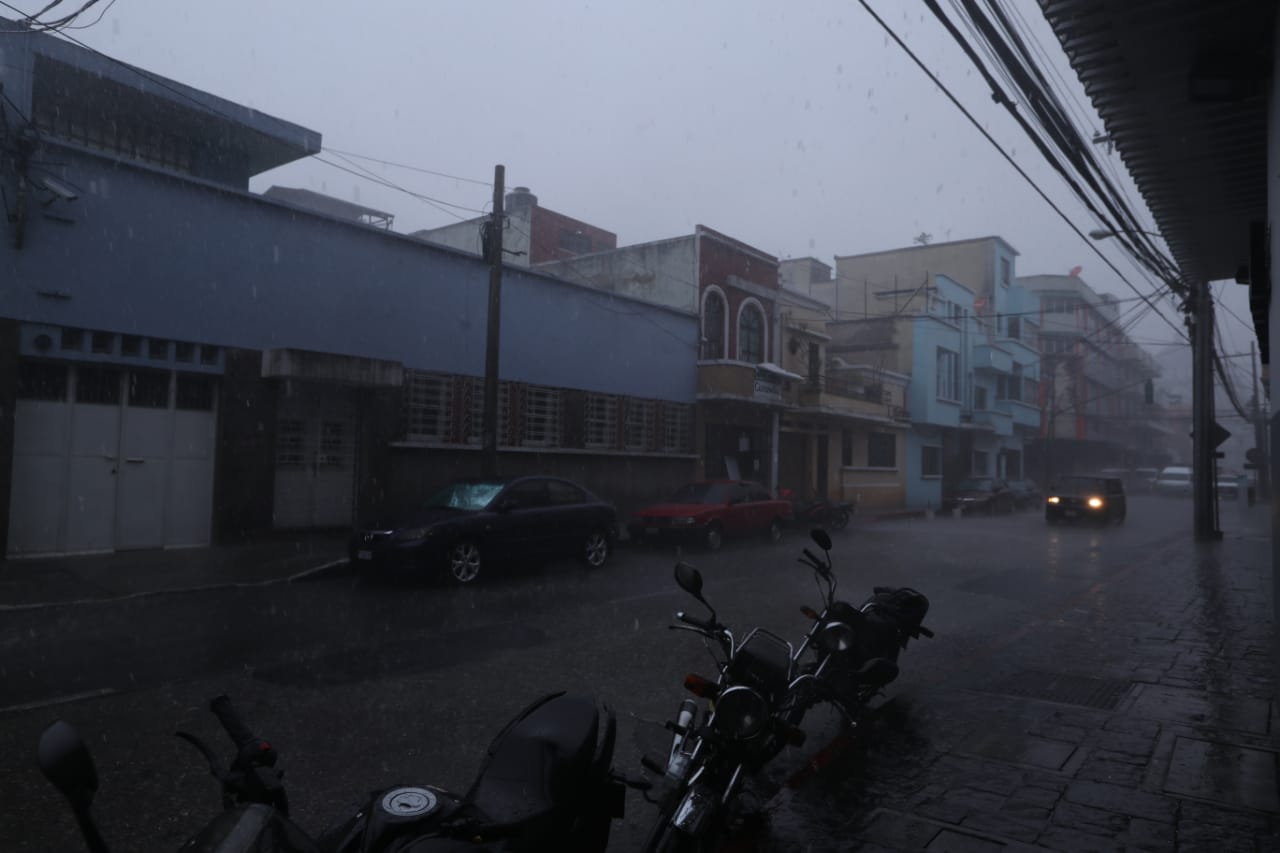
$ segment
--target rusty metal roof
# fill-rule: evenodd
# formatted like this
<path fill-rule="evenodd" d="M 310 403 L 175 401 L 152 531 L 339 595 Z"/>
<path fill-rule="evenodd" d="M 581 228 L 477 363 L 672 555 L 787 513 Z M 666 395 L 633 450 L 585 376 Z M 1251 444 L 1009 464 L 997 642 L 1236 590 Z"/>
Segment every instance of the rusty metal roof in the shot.
<path fill-rule="evenodd" d="M 1042 9 L 1156 220 L 1184 274 L 1199 281 L 1233 278 L 1238 268 L 1249 263 L 1249 222 L 1267 219 L 1267 121 L 1277 3 L 1264 0 L 1041 0 Z"/>

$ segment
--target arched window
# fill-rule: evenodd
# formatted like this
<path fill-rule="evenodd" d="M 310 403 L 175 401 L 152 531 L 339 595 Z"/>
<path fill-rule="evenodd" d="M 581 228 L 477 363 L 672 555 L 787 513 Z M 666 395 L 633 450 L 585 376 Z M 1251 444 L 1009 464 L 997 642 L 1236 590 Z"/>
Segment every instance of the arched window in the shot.
<path fill-rule="evenodd" d="M 739 315 L 738 328 L 738 356 L 739 360 L 752 363 L 760 363 L 764 361 L 764 332 L 765 324 L 763 314 L 758 306 L 749 303 L 743 306 Z"/>
<path fill-rule="evenodd" d="M 725 359 L 726 304 L 723 295 L 712 289 L 706 293 L 703 306 L 702 331 L 702 359 Z"/>

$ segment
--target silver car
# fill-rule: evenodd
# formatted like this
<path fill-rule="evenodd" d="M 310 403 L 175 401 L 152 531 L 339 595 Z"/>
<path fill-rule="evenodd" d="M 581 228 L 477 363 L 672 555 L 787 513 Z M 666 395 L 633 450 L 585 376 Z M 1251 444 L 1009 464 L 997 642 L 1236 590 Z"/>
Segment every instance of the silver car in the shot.
<path fill-rule="evenodd" d="M 1156 494 L 1172 496 L 1191 496 L 1193 491 L 1192 480 L 1192 469 L 1188 467 L 1176 466 L 1163 468 L 1155 479 L 1154 488 Z"/>

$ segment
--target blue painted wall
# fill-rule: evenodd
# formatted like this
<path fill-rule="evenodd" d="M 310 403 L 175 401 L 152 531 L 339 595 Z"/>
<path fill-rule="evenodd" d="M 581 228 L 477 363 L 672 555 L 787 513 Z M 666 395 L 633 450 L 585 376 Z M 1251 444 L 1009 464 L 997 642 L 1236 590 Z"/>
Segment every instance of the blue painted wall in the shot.
<path fill-rule="evenodd" d="M 57 175 L 84 190 L 75 202 L 55 201 L 50 210 L 75 222 L 53 221 L 35 213 L 28 224 L 25 248 L 16 250 L 8 226 L 0 235 L 0 316 L 26 321 L 155 336 L 252 349 L 294 348 L 398 361 L 408 367 L 471 375 L 483 374 L 488 272 L 483 261 L 405 237 L 289 208 L 251 194 L 200 183 L 78 151 L 54 149 L 43 158 L 64 163 Z M 508 267 L 503 274 L 502 375 L 504 379 L 687 402 L 696 400 L 697 319 L 693 316 Z"/>

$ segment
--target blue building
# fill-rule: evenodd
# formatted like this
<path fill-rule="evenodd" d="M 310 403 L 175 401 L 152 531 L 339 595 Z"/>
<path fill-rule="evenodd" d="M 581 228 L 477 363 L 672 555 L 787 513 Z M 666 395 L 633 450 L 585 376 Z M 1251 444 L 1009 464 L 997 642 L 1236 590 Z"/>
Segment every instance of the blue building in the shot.
<path fill-rule="evenodd" d="M 320 151 L 320 134 L 4 21 L 0 37 L 0 182 L 11 213 L 0 239 L 0 552 L 11 555 L 199 545 L 274 529 L 346 526 L 358 515 L 404 504 L 453 476 L 477 472 L 489 267 L 477 257 L 393 233 L 378 212 L 330 198 L 322 205 L 297 194 L 255 195 L 248 190 L 250 177 Z M 601 292 L 522 269 L 506 269 L 503 296 L 500 440 L 503 471 L 563 473 L 622 503 L 659 492 L 693 473 L 698 325 L 696 314 Z"/>

